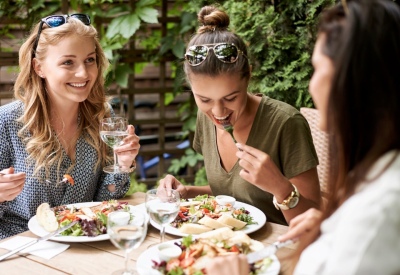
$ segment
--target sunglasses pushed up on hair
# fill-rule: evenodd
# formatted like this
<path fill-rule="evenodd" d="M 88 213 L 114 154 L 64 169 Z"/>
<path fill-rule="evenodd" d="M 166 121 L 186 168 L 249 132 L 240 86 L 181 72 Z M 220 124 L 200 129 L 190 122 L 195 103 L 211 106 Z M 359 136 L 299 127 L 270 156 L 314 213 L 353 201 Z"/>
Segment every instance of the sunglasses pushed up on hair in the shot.
<path fill-rule="evenodd" d="M 210 44 L 196 45 L 190 46 L 187 50 L 185 54 L 185 59 L 189 65 L 193 66 L 197 66 L 203 63 L 207 58 L 209 54 L 209 50 L 212 49 L 217 59 L 224 63 L 235 63 L 238 59 L 240 54 L 247 58 L 245 54 L 233 43 L 217 43 L 215 44 Z"/>
<path fill-rule="evenodd" d="M 70 15 L 52 15 L 41 19 L 41 20 L 36 38 L 33 48 L 33 54 L 35 54 L 37 48 L 40 35 L 42 30 L 43 24 L 46 24 L 48 27 L 53 28 L 58 27 L 67 23 L 69 17 L 74 18 L 79 20 L 86 25 L 90 25 L 91 23 L 90 16 L 86 14 L 72 14 Z"/>

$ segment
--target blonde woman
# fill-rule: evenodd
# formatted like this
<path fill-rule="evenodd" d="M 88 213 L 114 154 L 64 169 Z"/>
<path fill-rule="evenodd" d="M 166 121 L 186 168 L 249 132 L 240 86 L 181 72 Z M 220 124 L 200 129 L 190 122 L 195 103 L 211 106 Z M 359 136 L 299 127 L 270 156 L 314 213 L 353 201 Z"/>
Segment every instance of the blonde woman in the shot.
<path fill-rule="evenodd" d="M 0 195 L 0 239 L 28 230 L 27 223 L 41 203 L 46 202 L 53 206 L 79 202 L 96 201 L 121 198 L 129 188 L 129 173 L 107 174 L 102 171 L 103 166 L 110 162 L 112 154 L 99 135 L 99 124 L 101 119 L 115 115 L 106 101 L 103 75 L 108 66 L 108 62 L 99 43 L 96 30 L 90 23 L 90 17 L 84 14 L 54 15 L 42 19 L 35 27 L 19 51 L 19 61 L 20 71 L 14 87 L 15 101 L 0 108 Z M 119 164 L 124 167 L 130 167 L 138 153 L 139 139 L 134 133 L 134 126 L 128 125 L 129 134 L 122 145 L 116 151 L 119 157 Z M 57 185 L 46 183 L 46 179 L 56 182 L 60 181 L 64 174 L 70 174 L 74 180 L 74 185 L 67 184 Z"/>

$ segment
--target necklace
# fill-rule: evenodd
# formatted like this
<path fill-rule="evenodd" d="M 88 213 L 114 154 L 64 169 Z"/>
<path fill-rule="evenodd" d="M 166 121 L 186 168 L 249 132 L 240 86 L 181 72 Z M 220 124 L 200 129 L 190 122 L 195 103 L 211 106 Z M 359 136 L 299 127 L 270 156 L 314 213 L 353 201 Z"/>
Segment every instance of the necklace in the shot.
<path fill-rule="evenodd" d="M 78 119 L 76 127 L 71 127 L 71 129 L 66 129 L 65 123 L 63 119 L 55 112 L 55 117 L 57 118 L 56 120 L 52 119 L 52 127 L 55 133 L 58 142 L 65 152 L 71 159 L 75 159 L 75 148 L 77 140 L 77 134 L 79 126 L 79 116 L 78 114 Z M 61 122 L 61 126 L 59 126 L 60 124 L 60 120 Z"/>

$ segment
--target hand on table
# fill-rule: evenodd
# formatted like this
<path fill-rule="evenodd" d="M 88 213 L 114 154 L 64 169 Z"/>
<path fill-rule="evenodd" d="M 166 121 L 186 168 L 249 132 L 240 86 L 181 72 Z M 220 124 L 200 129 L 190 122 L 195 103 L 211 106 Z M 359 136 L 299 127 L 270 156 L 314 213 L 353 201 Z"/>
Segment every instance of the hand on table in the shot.
<path fill-rule="evenodd" d="M 12 200 L 16 197 L 22 192 L 25 182 L 25 177 L 26 179 L 25 173 L 21 172 L 16 174 L 14 174 L 14 169 L 15 168 L 11 167 L 10 168 L 2 170 L 0 176 L 0 203 L 3 202 Z"/>
<path fill-rule="evenodd" d="M 134 126 L 130 125 L 129 125 L 127 131 L 128 129 L 128 136 L 124 138 L 123 143 L 123 144 L 115 148 L 115 151 L 118 157 L 118 164 L 123 167 L 129 168 L 138 154 L 140 147 L 139 140 L 141 139 L 135 134 L 135 130 Z"/>
<path fill-rule="evenodd" d="M 291 239 L 300 239 L 298 238 L 307 239 L 309 238 L 314 239 L 319 234 L 320 230 L 320 225 L 322 217 L 322 211 L 312 208 L 297 216 L 290 221 L 289 228 L 288 232 L 278 237 L 278 240 L 282 242 Z"/>
<path fill-rule="evenodd" d="M 249 266 L 246 256 L 243 254 L 236 255 L 224 256 L 217 257 L 212 260 L 207 264 L 206 271 L 208 275 L 218 275 L 222 274 L 239 275 L 246 275 L 250 273 Z"/>

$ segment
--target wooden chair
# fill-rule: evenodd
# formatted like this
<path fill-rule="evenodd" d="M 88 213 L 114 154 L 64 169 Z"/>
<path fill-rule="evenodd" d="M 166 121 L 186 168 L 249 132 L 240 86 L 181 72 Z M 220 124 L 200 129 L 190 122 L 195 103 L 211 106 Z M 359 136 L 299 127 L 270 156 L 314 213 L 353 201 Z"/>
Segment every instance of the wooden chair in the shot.
<path fill-rule="evenodd" d="M 322 198 L 326 198 L 327 192 L 327 185 L 329 169 L 329 160 L 328 139 L 328 135 L 324 131 L 320 130 L 319 126 L 319 122 L 320 118 L 319 111 L 315 109 L 304 107 L 300 109 L 301 114 L 305 117 L 309 124 L 314 144 L 317 154 L 319 160 L 319 164 L 317 167 L 318 173 L 321 189 Z"/>

